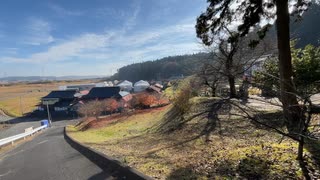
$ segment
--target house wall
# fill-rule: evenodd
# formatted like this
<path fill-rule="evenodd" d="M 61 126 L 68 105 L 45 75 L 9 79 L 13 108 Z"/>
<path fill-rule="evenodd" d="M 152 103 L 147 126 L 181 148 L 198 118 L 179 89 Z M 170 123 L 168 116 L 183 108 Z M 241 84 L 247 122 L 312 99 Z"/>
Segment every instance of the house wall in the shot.
<path fill-rule="evenodd" d="M 67 111 L 68 109 L 68 107 L 54 107 L 54 111 Z"/>
<path fill-rule="evenodd" d="M 134 88 L 134 92 L 141 92 L 147 89 L 149 86 L 135 86 Z"/>

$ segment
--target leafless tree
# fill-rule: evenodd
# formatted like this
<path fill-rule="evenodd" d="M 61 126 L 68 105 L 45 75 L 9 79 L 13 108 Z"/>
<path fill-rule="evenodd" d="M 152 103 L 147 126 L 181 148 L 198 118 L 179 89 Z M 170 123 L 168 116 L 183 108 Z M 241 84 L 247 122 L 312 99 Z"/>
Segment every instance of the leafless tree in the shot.
<path fill-rule="evenodd" d="M 228 38 L 223 38 L 221 37 L 216 41 L 215 46 L 209 48 L 208 51 L 210 51 L 212 55 L 212 61 L 205 61 L 203 67 L 199 73 L 200 77 L 204 80 L 204 84 L 214 88 L 219 80 L 226 80 L 229 85 L 229 98 L 236 98 L 237 96 L 236 88 L 235 87 L 236 79 L 240 77 L 255 64 L 258 59 L 262 56 L 268 53 L 273 52 L 274 48 L 273 44 L 269 40 L 268 38 L 261 43 L 254 47 L 249 47 L 250 41 L 255 38 L 250 36 L 242 37 L 238 37 L 233 41 L 228 41 L 229 37 L 239 36 L 226 28 L 226 34 Z"/>
<path fill-rule="evenodd" d="M 94 101 L 90 101 L 80 106 L 79 110 L 78 108 L 78 113 L 86 117 L 95 117 L 97 121 L 98 119 L 98 118 L 102 113 L 105 109 L 104 104 L 103 102 L 96 100 L 92 100 Z"/>
<path fill-rule="evenodd" d="M 217 65 L 213 65 L 209 62 L 205 62 L 200 70 L 197 74 L 200 80 L 200 83 L 203 84 L 211 89 L 211 96 L 214 97 L 216 96 L 217 86 L 218 88 L 219 82 L 222 79 L 221 74 L 215 69 L 221 69 L 215 66 L 219 66 Z"/>

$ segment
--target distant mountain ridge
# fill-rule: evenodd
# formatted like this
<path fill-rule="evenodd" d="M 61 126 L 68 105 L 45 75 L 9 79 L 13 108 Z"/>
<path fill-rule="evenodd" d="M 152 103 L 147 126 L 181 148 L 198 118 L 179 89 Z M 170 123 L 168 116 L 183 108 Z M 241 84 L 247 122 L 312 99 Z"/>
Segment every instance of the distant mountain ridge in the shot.
<path fill-rule="evenodd" d="M 197 69 L 202 65 L 201 62 L 211 57 L 206 53 L 198 53 L 196 54 L 175 56 L 171 56 L 152 61 L 150 61 L 139 63 L 131 64 L 120 68 L 117 73 L 112 76 L 111 79 L 117 79 L 135 81 L 142 79 L 147 80 L 158 80 L 170 78 L 171 76 L 184 75 L 190 75 L 194 74 Z M 293 19 L 290 24 L 291 32 L 291 38 L 297 40 L 296 46 L 299 48 L 306 46 L 308 43 L 319 47 L 320 33 L 320 23 L 317 23 L 318 19 L 320 15 L 320 4 L 313 3 L 309 8 L 307 12 L 304 13 L 301 21 L 295 22 Z M 276 30 L 274 25 L 273 27 L 269 32 L 269 38 L 276 42 Z"/>
<path fill-rule="evenodd" d="M 103 76 L 91 75 L 93 76 L 14 76 L 4 77 L 0 78 L 0 81 L 13 82 L 28 82 L 43 81 L 47 81 L 64 80 L 73 80 L 90 79 L 103 78 Z"/>
<path fill-rule="evenodd" d="M 113 75 L 110 79 L 127 80 L 131 81 L 146 80 L 161 80 L 183 75 L 183 76 L 187 76 L 191 75 L 200 68 L 202 64 L 201 62 L 210 58 L 210 53 L 196 53 L 198 54 L 193 54 L 173 56 L 166 57 L 152 61 L 148 61 L 144 62 L 131 64 L 120 68 L 117 73 Z"/>

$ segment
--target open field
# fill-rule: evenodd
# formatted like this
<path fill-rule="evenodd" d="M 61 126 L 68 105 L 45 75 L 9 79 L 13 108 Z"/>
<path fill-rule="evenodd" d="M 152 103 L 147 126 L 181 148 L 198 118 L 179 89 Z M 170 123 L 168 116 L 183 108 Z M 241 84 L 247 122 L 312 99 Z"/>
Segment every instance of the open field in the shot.
<path fill-rule="evenodd" d="M 229 116 L 230 109 L 226 107 L 219 107 L 219 111 L 211 109 L 211 113 L 205 113 L 200 116 L 193 116 L 206 106 L 210 107 L 210 103 L 216 100 L 213 98 L 192 98 L 193 105 L 189 113 L 182 118 L 172 105 L 157 109 L 126 115 L 102 119 L 98 121 L 91 119 L 77 126 L 70 126 L 66 129 L 72 137 L 98 150 L 123 162 L 156 179 L 229 179 L 303 179 L 302 171 L 296 158 L 297 148 L 297 143 L 283 137 L 247 120 L 234 116 Z M 266 120 L 278 126 L 282 126 L 278 110 L 266 114 Z"/>
<path fill-rule="evenodd" d="M 45 84 L 38 83 L 40 84 L 32 84 L 22 83 L 4 86 L 0 86 L 0 108 L 4 110 L 8 115 L 15 116 L 22 116 L 23 114 L 31 112 L 40 101 L 40 98 L 48 94 L 50 91 L 58 89 L 58 86 L 69 84 L 90 83 L 93 81 L 87 80 L 82 81 L 62 82 L 43 83 Z"/>

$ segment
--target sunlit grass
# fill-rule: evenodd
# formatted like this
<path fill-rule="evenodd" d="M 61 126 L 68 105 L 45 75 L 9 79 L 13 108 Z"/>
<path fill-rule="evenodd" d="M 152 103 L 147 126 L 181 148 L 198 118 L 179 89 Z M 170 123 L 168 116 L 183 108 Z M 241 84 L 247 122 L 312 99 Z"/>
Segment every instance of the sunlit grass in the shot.
<path fill-rule="evenodd" d="M 116 140 L 124 138 L 127 138 L 140 135 L 147 133 L 148 129 L 152 127 L 161 120 L 162 116 L 167 110 L 171 106 L 168 106 L 166 110 L 162 111 L 157 111 L 149 113 L 135 114 L 128 116 L 124 116 L 118 119 L 117 121 L 107 125 L 108 126 L 97 129 L 91 129 L 84 131 L 79 131 L 79 128 L 74 127 L 70 126 L 67 128 L 72 132 L 72 136 L 83 142 L 98 143 L 111 140 Z"/>
<path fill-rule="evenodd" d="M 36 93 L 31 93 L 27 95 L 21 97 L 16 97 L 3 100 L 0 100 L 0 108 L 5 109 L 8 113 L 9 111 L 9 115 L 17 116 L 21 116 L 26 113 L 32 112 L 40 101 L 41 97 L 45 96 L 48 93 L 46 92 L 38 92 Z"/>
<path fill-rule="evenodd" d="M 175 179 L 179 178 L 186 179 L 211 179 L 215 177 L 220 179 L 242 177 L 262 177 L 260 178 L 272 177 L 277 179 L 286 178 L 302 178 L 302 173 L 296 160 L 296 156 L 297 144 L 289 140 L 284 140 L 279 144 L 280 136 L 269 131 L 257 128 L 245 120 L 237 118 L 225 116 L 219 116 L 221 127 L 216 127 L 209 135 L 209 142 L 204 136 L 196 138 L 206 125 L 206 119 L 196 118 L 186 123 L 183 127 L 173 132 L 160 133 L 155 129 L 167 118 L 175 118 L 167 115 L 173 110 L 172 106 L 168 106 L 162 111 L 151 111 L 150 113 L 138 114 L 122 117 L 102 128 L 93 128 L 83 131 L 74 127 L 68 127 L 69 134 L 76 139 L 133 167 L 150 176 L 160 179 Z M 215 98 L 194 98 L 190 100 L 195 107 L 191 108 L 195 110 L 201 109 L 199 105 L 202 101 L 215 100 Z"/>

